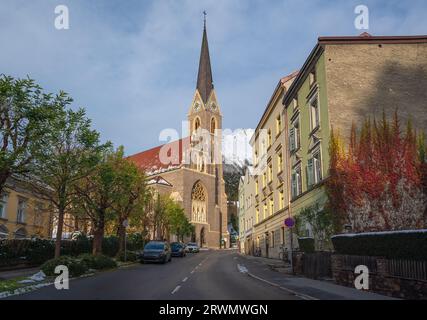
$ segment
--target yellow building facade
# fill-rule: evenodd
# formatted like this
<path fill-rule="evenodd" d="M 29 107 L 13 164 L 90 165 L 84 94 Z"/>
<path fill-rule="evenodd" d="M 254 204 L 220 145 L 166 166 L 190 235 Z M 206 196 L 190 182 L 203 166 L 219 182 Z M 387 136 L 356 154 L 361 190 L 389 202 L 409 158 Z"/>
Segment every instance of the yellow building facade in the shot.
<path fill-rule="evenodd" d="M 52 219 L 53 215 L 48 201 L 42 199 L 19 179 L 15 177 L 8 180 L 0 199 L 0 239 L 21 239 L 34 237 L 43 238 L 51 238 Z"/>

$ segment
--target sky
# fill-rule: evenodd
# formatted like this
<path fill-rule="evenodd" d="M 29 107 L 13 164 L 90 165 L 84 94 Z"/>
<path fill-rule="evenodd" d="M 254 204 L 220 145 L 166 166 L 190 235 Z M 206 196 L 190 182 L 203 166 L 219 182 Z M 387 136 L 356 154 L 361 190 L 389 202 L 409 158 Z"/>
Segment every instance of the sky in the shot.
<path fill-rule="evenodd" d="M 124 145 L 127 154 L 133 154 L 163 143 L 159 141 L 159 133 L 166 128 L 175 128 L 179 131 L 190 107 L 195 89 L 203 26 L 203 10 L 207 11 L 207 27 L 215 88 L 223 115 L 223 127 L 233 130 L 255 128 L 280 78 L 300 68 L 320 36 L 357 35 L 366 30 L 357 30 L 354 25 L 356 5 L 364 4 L 369 8 L 370 23 L 368 32 L 374 35 L 404 35 L 427 34 L 427 0 L 350 1 L 337 0 L 327 1 L 314 0 L 296 1 L 273 0 L 62 0 L 0 0 L 0 73 L 20 78 L 30 76 L 48 92 L 67 91 L 74 99 L 73 107 L 85 107 L 95 129 L 99 131 L 103 140 L 111 140 L 116 146 Z M 69 30 L 55 29 L 55 8 L 59 5 L 66 5 L 69 10 Z"/>

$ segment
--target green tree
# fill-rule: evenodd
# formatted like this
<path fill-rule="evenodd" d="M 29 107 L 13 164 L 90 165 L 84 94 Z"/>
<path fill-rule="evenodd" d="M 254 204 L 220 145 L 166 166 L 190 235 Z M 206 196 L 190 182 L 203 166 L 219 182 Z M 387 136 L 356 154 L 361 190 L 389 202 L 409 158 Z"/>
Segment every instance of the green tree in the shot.
<path fill-rule="evenodd" d="M 100 144 L 99 139 L 99 133 L 91 129 L 91 122 L 86 116 L 84 108 L 76 111 L 66 108 L 73 100 L 66 94 L 62 92 L 56 98 L 56 103 L 60 110 L 57 115 L 51 123 L 51 131 L 45 141 L 44 146 L 37 155 L 37 160 L 35 163 L 35 167 L 37 174 L 37 179 L 31 176 L 28 180 L 41 196 L 50 201 L 58 215 L 55 251 L 55 257 L 59 257 L 60 253 L 61 243 L 65 213 L 71 209 L 70 205 L 75 195 L 75 187 L 79 181 L 89 175 L 100 160 L 101 155 L 104 149 L 108 147 L 109 143 L 105 144 Z"/>
<path fill-rule="evenodd" d="M 123 153 L 120 149 L 115 152 L 110 148 L 104 152 L 101 162 L 94 168 L 90 174 L 83 178 L 75 185 L 76 195 L 73 205 L 73 210 L 78 214 L 82 214 L 89 218 L 91 222 L 92 231 L 94 236 L 92 254 L 98 254 L 102 252 L 102 244 L 105 232 L 105 227 L 107 222 L 117 218 L 117 212 L 114 210 L 113 205 L 117 198 L 120 191 L 119 180 L 119 174 L 117 168 L 119 164 L 123 159 Z"/>
<path fill-rule="evenodd" d="M 132 221 L 137 220 L 139 221 L 144 220 L 146 211 L 144 210 L 147 203 L 151 199 L 151 194 L 148 189 L 146 183 L 146 177 L 144 171 L 140 169 L 137 165 L 127 159 L 124 158 L 124 154 L 123 147 L 120 147 L 117 152 L 117 157 L 115 166 L 116 176 L 117 191 L 112 205 L 113 209 L 117 214 L 117 233 L 120 243 L 118 255 L 120 255 L 124 248 L 125 234 L 126 230 L 123 224 L 125 220 Z"/>
<path fill-rule="evenodd" d="M 169 234 L 175 234 L 179 239 L 183 240 L 185 236 L 190 236 L 194 231 L 194 227 L 189 221 L 185 213 L 183 208 L 177 203 L 175 201 L 169 200 L 166 204 L 167 227 Z"/>
<path fill-rule="evenodd" d="M 53 134 L 53 130 L 51 124 L 51 120 L 55 118 L 57 114 L 57 108 L 61 101 L 66 99 L 63 93 L 56 97 L 43 93 L 40 86 L 30 79 L 16 79 L 3 75 L 0 78 L 0 193 L 2 192 L 7 179 L 15 174 L 24 175 L 35 171 L 33 165 L 34 159 L 41 149 L 45 147 L 47 137 Z"/>

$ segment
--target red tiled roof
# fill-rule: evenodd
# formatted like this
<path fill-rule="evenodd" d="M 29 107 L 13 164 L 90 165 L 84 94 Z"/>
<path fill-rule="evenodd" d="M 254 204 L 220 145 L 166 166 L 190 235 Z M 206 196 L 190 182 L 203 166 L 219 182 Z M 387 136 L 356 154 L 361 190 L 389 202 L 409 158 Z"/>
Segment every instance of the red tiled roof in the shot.
<path fill-rule="evenodd" d="M 190 136 L 182 139 L 163 145 L 150 149 L 134 155 L 129 156 L 128 159 L 132 161 L 147 172 L 147 174 L 165 171 L 165 170 L 177 168 L 181 165 L 183 158 L 184 148 L 188 148 L 190 144 Z M 168 163 L 163 163 L 160 158 L 161 151 L 169 158 L 169 157 L 173 156 Z M 173 154 L 171 150 L 174 150 Z"/>

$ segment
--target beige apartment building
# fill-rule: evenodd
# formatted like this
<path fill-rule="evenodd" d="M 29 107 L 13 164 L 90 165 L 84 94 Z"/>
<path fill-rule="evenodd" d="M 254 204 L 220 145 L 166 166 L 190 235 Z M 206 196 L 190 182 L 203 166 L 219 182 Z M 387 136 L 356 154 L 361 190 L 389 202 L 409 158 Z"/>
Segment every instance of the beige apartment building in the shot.
<path fill-rule="evenodd" d="M 239 249 L 241 253 L 250 255 L 254 254 L 255 249 L 255 245 L 253 239 L 253 227 L 255 223 L 255 181 L 252 167 L 246 167 L 245 175 L 240 178 L 239 185 Z"/>
<path fill-rule="evenodd" d="M 253 236 L 254 246 L 256 250 L 261 251 L 262 256 L 274 258 L 280 258 L 282 250 L 282 246 L 287 246 L 289 234 L 284 226 L 284 221 L 289 215 L 288 211 L 289 189 L 287 182 L 288 169 L 285 162 L 287 153 L 287 145 L 284 112 L 282 101 L 288 89 L 299 72 L 295 72 L 281 79 L 276 87 L 272 96 L 260 121 L 250 142 L 253 149 L 254 171 L 253 170 L 255 189 L 255 219 L 253 227 Z"/>
<path fill-rule="evenodd" d="M 0 200 L 0 239 L 21 239 L 34 237 L 43 238 L 50 238 L 52 225 L 52 211 L 48 201 L 43 199 L 29 188 L 27 184 L 21 179 L 15 176 L 8 179 L 4 191 L 1 195 Z"/>

